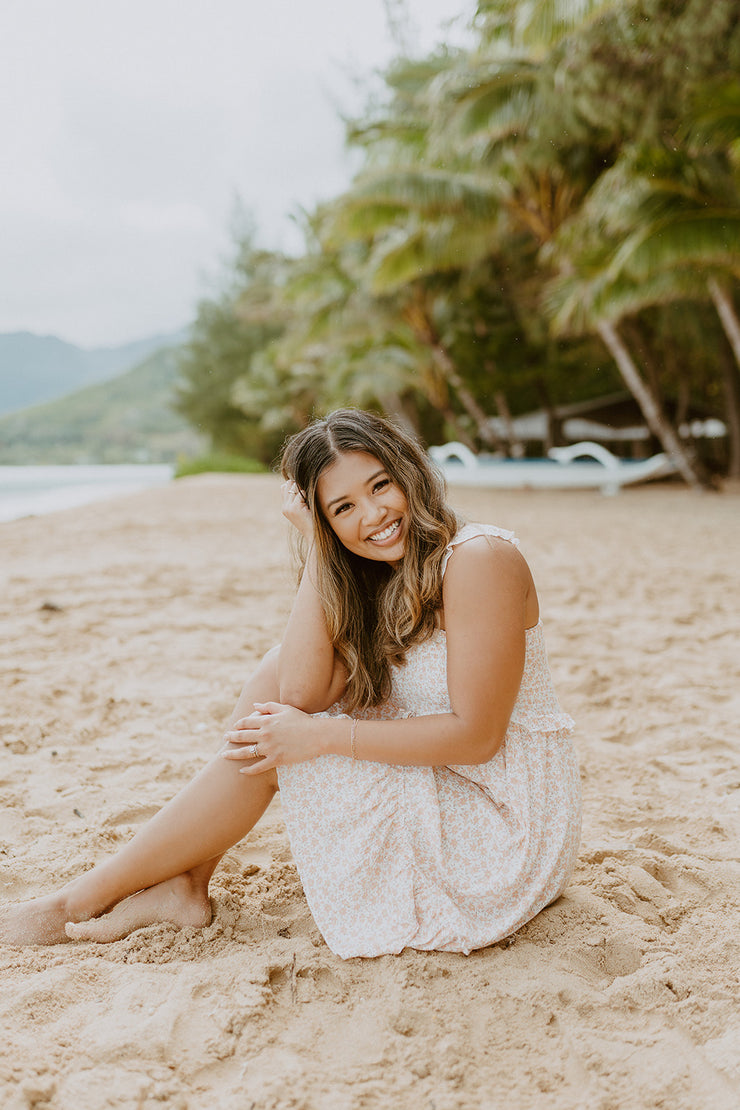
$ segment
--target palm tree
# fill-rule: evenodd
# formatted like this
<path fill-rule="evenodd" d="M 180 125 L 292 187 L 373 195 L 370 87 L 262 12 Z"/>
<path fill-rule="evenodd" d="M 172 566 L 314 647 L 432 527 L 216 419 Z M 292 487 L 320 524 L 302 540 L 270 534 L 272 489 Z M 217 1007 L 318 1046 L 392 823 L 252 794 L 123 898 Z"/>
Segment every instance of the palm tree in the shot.
<path fill-rule="evenodd" d="M 588 159 L 575 157 L 572 147 L 559 152 L 544 146 L 541 121 L 552 115 L 547 70 L 542 61 L 543 46 L 525 47 L 515 19 L 505 34 L 500 3 L 481 6 L 498 20 L 489 44 L 471 59 L 452 58 L 446 70 L 438 70 L 433 83 L 416 98 L 436 125 L 427 127 L 423 152 L 427 164 L 397 158 L 388 169 L 374 169 L 361 176 L 338 208 L 334 234 L 363 238 L 371 244 L 366 277 L 376 291 L 388 293 L 412 286 L 425 276 L 472 266 L 504 249 L 503 245 L 524 233 L 542 249 L 551 243 L 560 226 L 576 213 L 591 183 Z M 592 330 L 602 338 L 651 427 L 688 482 L 698 484 L 690 459 L 636 367 L 612 322 L 600 319 Z M 456 139 L 450 166 L 441 167 L 439 132 L 449 141 L 450 124 Z M 482 413 L 472 412 L 478 428 L 485 427 Z M 569 264 L 560 256 L 561 268 Z"/>
<path fill-rule="evenodd" d="M 721 361 L 727 422 L 730 438 L 730 476 L 740 476 L 740 394 L 737 371 L 740 367 L 740 326 L 732 295 L 732 284 L 740 274 L 740 182 L 732 164 L 722 153 L 705 149 L 693 154 L 685 150 L 650 149 L 637 152 L 619 168 L 621 185 L 618 217 L 611 220 L 610 236 L 619 242 L 603 268 L 599 298 L 603 304 L 610 302 L 612 316 L 617 302 L 632 311 L 653 303 L 686 298 L 709 299 L 715 308 L 736 362 L 736 372 L 726 360 Z"/>

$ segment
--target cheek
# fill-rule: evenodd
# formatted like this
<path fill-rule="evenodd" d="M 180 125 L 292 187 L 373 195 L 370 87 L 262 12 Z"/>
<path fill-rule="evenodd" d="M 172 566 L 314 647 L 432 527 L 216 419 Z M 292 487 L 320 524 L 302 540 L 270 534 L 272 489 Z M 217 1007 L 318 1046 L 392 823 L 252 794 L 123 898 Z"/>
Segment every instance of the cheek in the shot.
<path fill-rule="evenodd" d="M 343 519 L 341 514 L 337 517 L 325 517 L 322 515 L 321 525 L 325 531 L 330 533 L 338 537 L 341 537 L 343 531 L 342 527 Z"/>

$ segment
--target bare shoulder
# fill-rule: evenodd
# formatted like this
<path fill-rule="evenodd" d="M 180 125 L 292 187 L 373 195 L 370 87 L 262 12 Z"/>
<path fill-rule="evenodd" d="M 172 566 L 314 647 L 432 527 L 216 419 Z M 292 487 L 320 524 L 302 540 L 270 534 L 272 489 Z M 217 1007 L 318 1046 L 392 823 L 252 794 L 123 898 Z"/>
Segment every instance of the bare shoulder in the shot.
<path fill-rule="evenodd" d="M 528 564 L 516 546 L 504 538 L 490 535 L 477 535 L 455 546 L 449 560 L 446 574 L 454 578 L 480 574 L 484 575 L 503 576 L 513 585 L 518 581 L 530 584 L 532 579 Z"/>
<path fill-rule="evenodd" d="M 516 546 L 503 538 L 489 535 L 478 535 L 456 546 L 449 560 L 443 586 L 446 610 L 460 602 L 472 602 L 485 608 L 487 600 L 499 607 L 504 599 L 518 607 L 521 603 L 527 624 L 536 623 L 539 613 L 533 578 L 528 564 Z"/>

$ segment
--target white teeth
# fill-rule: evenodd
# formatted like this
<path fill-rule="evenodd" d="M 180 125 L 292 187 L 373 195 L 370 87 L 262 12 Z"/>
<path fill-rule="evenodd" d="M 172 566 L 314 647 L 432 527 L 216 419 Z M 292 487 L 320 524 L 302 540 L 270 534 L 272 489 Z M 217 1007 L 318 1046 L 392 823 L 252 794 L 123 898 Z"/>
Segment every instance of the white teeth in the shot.
<path fill-rule="evenodd" d="M 369 539 L 374 542 L 381 541 L 381 542 L 388 538 L 397 530 L 400 525 L 400 521 L 396 521 L 385 529 L 383 531 L 373 534 Z"/>

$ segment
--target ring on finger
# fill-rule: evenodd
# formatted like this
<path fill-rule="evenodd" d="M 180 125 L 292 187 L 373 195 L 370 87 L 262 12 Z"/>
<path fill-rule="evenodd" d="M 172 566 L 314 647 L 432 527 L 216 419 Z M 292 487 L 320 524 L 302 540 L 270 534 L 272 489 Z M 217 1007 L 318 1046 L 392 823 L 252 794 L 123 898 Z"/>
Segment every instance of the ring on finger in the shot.
<path fill-rule="evenodd" d="M 258 743 L 252 743 L 249 747 L 249 753 L 251 758 L 258 758 L 259 756 L 258 747 Z"/>

